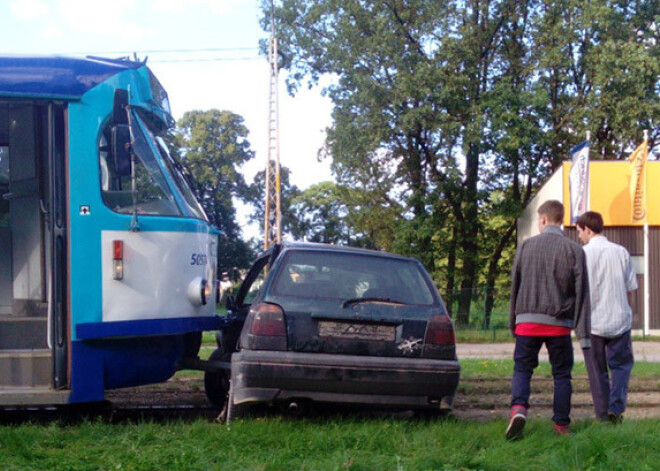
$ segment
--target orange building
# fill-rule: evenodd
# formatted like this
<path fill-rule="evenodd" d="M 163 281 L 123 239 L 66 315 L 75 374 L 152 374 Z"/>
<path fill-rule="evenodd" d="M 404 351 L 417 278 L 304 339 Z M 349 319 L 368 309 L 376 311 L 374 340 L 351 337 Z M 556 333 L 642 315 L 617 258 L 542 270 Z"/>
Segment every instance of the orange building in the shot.
<path fill-rule="evenodd" d="M 601 213 L 606 226 L 643 226 L 643 219 L 633 221 L 631 193 L 630 195 L 631 165 L 628 161 L 591 161 L 589 169 L 589 209 Z M 646 168 L 647 174 L 646 216 L 649 226 L 660 226 L 660 161 L 649 161 Z M 570 225 L 570 199 L 568 178 L 571 162 L 564 162 L 561 169 L 563 178 L 563 196 L 562 201 L 567 209 L 564 221 L 565 228 Z"/>
<path fill-rule="evenodd" d="M 634 220 L 630 188 L 631 174 L 631 164 L 627 161 L 591 161 L 589 165 L 589 210 L 596 211 L 602 214 L 605 225 L 604 235 L 610 240 L 626 247 L 629 252 L 638 275 L 639 288 L 632 297 L 631 304 L 633 311 L 633 329 L 640 333 L 644 331 L 656 335 L 660 334 L 660 161 L 647 161 L 645 216 L 649 226 L 648 255 L 649 296 L 648 305 L 648 318 L 645 322 L 644 309 L 644 278 L 646 274 L 644 268 L 644 219 Z M 547 199 L 556 199 L 562 201 L 566 209 L 564 228 L 567 235 L 578 242 L 576 229 L 570 222 L 570 196 L 569 173 L 572 162 L 565 162 L 537 193 L 518 220 L 518 243 L 529 237 L 538 234 L 536 209 Z"/>

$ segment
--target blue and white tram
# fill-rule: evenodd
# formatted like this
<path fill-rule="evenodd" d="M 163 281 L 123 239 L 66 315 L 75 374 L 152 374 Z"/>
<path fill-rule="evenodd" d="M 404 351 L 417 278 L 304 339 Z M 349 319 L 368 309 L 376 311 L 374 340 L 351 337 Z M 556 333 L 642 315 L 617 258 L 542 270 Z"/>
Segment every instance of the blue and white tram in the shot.
<path fill-rule="evenodd" d="M 227 320 L 215 313 L 217 229 L 212 228 L 177 164 L 170 156 L 161 135 L 173 124 L 166 92 L 144 62 L 91 58 L 0 56 L 0 406 L 81 403 L 105 400 L 104 390 L 165 381 L 172 376 L 179 365 L 197 357 L 202 331 L 223 328 Z"/>

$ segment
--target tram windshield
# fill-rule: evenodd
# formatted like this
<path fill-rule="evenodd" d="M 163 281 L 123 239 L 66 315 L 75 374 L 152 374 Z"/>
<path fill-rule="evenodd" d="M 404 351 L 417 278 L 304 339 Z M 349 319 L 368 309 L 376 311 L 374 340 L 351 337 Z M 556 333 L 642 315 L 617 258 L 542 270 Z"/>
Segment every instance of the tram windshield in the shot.
<path fill-rule="evenodd" d="M 141 118 L 139 113 L 132 113 L 133 124 L 132 128 L 133 136 L 134 170 L 136 177 L 136 200 L 134 204 L 132 190 L 131 175 L 121 175 L 117 172 L 109 150 L 112 123 L 108 123 L 100 137 L 99 152 L 101 171 L 101 191 L 104 203 L 114 211 L 121 213 L 132 213 L 135 206 L 139 215 L 154 215 L 185 216 L 207 220 L 205 213 L 195 197 L 183 174 L 183 169 L 171 156 L 164 141 L 150 125 L 150 121 Z"/>
<path fill-rule="evenodd" d="M 183 198 L 182 204 L 185 214 L 200 219 L 207 220 L 207 217 L 201 205 L 195 197 L 188 180 L 193 178 L 186 169 L 177 161 L 171 155 L 167 145 L 162 136 L 152 127 L 145 125 L 148 134 L 152 141 L 156 146 L 166 167 L 166 169 L 173 178 L 175 183 L 182 194 Z"/>

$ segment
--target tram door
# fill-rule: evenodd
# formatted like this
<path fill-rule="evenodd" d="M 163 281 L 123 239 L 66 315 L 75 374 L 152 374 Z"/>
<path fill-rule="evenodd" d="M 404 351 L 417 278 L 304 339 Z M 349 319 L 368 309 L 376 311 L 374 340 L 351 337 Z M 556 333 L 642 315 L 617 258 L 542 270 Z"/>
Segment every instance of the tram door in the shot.
<path fill-rule="evenodd" d="M 67 384 L 66 371 L 66 288 L 65 283 L 66 251 L 64 173 L 65 166 L 64 107 L 60 105 L 13 102 L 0 102 L 0 387 L 9 388 L 14 387 L 42 389 L 61 388 Z"/>

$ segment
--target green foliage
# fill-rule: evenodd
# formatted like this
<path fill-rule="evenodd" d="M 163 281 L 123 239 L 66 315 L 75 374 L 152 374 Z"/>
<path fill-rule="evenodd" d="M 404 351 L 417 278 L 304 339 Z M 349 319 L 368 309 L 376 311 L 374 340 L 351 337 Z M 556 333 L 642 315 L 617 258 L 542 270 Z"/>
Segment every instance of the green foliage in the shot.
<path fill-rule="evenodd" d="M 493 292 L 504 287 L 514 248 L 515 220 L 542 183 L 568 155 L 568 151 L 591 130 L 595 152 L 603 158 L 622 158 L 623 149 L 641 140 L 642 129 L 655 129 L 652 140 L 660 133 L 660 73 L 658 23 L 660 4 L 654 0 L 613 0 L 449 1 L 426 0 L 369 2 L 346 0 L 283 0 L 275 7 L 276 30 L 291 93 L 306 83 L 318 83 L 322 76 L 334 77 L 326 91 L 334 103 L 333 122 L 326 144 L 345 206 L 346 233 L 363 234 L 372 245 L 420 257 L 446 293 L 460 286 L 464 293 L 482 281 Z M 456 320 L 464 325 L 470 323 L 470 296 L 459 298 Z M 270 21 L 270 2 L 263 1 L 264 25 Z M 487 303 L 491 310 L 495 297 Z"/>
<path fill-rule="evenodd" d="M 296 238 L 314 242 L 350 245 L 350 238 L 345 223 L 345 219 L 348 212 L 345 202 L 338 198 L 336 186 L 330 182 L 322 182 L 310 186 L 291 201 L 291 209 L 297 217 L 298 225 L 292 232 Z"/>
<path fill-rule="evenodd" d="M 299 196 L 301 192 L 298 187 L 290 182 L 290 170 L 285 166 L 281 166 L 280 171 L 281 227 L 282 233 L 296 233 L 300 224 L 298 217 L 294 212 L 292 207 L 294 199 Z M 265 169 L 254 175 L 253 183 L 249 185 L 246 201 L 250 203 L 254 208 L 254 210 L 250 217 L 250 221 L 257 224 L 263 236 L 265 209 Z"/>
<path fill-rule="evenodd" d="M 218 249 L 218 266 L 220 271 L 249 267 L 253 256 L 251 248 L 241 237 L 241 232 L 236 220 L 234 198 L 243 199 L 249 196 L 248 188 L 240 171 L 242 165 L 254 157 L 247 138 L 249 131 L 244 125 L 242 117 L 231 112 L 213 109 L 206 111 L 188 111 L 178 122 L 170 141 L 180 158 L 190 170 L 196 184 L 193 188 L 211 223 L 222 231 Z"/>

